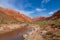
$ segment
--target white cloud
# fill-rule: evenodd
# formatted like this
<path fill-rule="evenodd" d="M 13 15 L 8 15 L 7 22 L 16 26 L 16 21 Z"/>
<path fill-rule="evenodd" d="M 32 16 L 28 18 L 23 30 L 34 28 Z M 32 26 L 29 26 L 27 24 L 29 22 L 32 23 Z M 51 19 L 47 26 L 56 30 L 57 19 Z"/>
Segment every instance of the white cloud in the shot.
<path fill-rule="evenodd" d="M 51 1 L 52 0 L 42 0 L 41 3 L 41 7 L 44 8 L 44 5 Z"/>
<path fill-rule="evenodd" d="M 47 3 L 51 0 L 42 0 L 41 4 L 42 3 Z"/>
<path fill-rule="evenodd" d="M 50 14 L 51 15 L 58 11 L 59 9 L 52 11 L 47 14 Z"/>
<path fill-rule="evenodd" d="M 29 16 L 33 13 L 35 12 L 33 11 L 29 11 L 19 10 L 21 14 L 25 14 L 25 15 Z"/>
<path fill-rule="evenodd" d="M 55 13 L 53 12 L 49 12 L 50 15 Z"/>
<path fill-rule="evenodd" d="M 46 10 L 47 9 L 37 8 L 36 7 L 36 11 L 41 12 Z"/>
<path fill-rule="evenodd" d="M 0 0 L 0 7 L 6 8 L 15 9 L 15 7 L 12 3 L 16 2 L 13 0 L 14 1 L 10 0 Z"/>
<path fill-rule="evenodd" d="M 28 7 L 32 7 L 31 2 L 30 4 L 28 0 L 23 1 L 25 0 L 20 0 L 20 4 L 18 4 L 21 10 L 22 8 L 23 10 Z"/>

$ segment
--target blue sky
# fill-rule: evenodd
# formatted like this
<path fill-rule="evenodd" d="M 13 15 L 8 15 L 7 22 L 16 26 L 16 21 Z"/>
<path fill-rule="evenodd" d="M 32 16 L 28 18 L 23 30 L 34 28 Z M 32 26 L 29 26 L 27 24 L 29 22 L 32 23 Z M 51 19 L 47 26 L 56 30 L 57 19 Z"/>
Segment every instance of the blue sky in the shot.
<path fill-rule="evenodd" d="M 21 13 L 26 15 L 32 18 L 38 16 L 46 16 L 44 17 L 49 16 L 50 16 L 55 12 L 58 10 L 60 10 L 60 0 L 0 0 L 0 7 L 12 9 L 20 12 Z"/>

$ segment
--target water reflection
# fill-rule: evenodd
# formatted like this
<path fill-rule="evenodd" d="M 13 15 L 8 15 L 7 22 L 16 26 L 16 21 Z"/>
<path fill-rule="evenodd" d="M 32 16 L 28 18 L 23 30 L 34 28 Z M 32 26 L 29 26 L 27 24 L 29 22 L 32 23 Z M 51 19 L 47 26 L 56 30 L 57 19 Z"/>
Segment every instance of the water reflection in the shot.
<path fill-rule="evenodd" d="M 7 37 L 3 38 L 0 38 L 0 40 L 24 40 L 23 35 L 24 34 L 29 31 L 31 30 L 27 30 L 23 32 L 21 32 L 16 36 L 9 37 L 5 38 Z"/>

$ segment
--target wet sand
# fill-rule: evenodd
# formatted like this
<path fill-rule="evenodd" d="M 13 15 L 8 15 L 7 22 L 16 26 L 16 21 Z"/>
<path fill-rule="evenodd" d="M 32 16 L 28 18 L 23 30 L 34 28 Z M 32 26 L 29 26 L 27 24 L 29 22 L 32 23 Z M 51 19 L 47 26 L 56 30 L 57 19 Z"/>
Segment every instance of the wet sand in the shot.
<path fill-rule="evenodd" d="M 0 35 L 0 40 L 10 39 L 8 40 L 12 39 L 10 40 L 15 39 L 21 40 L 25 39 L 21 36 L 25 33 L 27 32 L 25 31 L 29 29 L 26 27 L 18 29 L 17 29 L 10 32 L 5 33 L 1 34 Z"/>

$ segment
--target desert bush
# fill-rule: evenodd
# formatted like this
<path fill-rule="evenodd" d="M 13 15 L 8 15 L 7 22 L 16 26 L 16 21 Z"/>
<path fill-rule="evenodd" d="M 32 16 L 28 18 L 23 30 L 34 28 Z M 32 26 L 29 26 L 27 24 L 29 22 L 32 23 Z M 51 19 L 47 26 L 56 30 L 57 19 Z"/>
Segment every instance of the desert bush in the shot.
<path fill-rule="evenodd" d="M 7 21 L 5 20 L 0 20 L 0 24 L 7 24 Z"/>
<path fill-rule="evenodd" d="M 37 24 L 41 27 L 46 27 L 50 24 L 60 25 L 60 21 L 58 20 L 46 20 L 42 21 L 34 22 Z"/>
<path fill-rule="evenodd" d="M 50 24 L 54 24 L 55 26 L 51 29 L 55 29 L 54 28 L 60 29 L 60 20 L 46 20 L 42 21 L 34 22 L 40 26 L 41 29 L 42 27 L 45 31 L 45 28 L 49 26 Z M 53 33 L 50 31 L 48 31 L 43 37 L 47 40 L 58 40 L 58 38 L 60 38 L 60 35 L 58 35 L 53 32 Z M 57 32 L 58 32 L 58 31 L 57 30 Z M 59 40 L 60 40 L 60 39 L 59 39 Z"/>
<path fill-rule="evenodd" d="M 44 36 L 43 34 L 43 38 L 45 38 L 45 40 L 58 40 L 58 38 L 60 40 L 59 37 L 60 39 L 60 36 L 48 31 Z"/>

